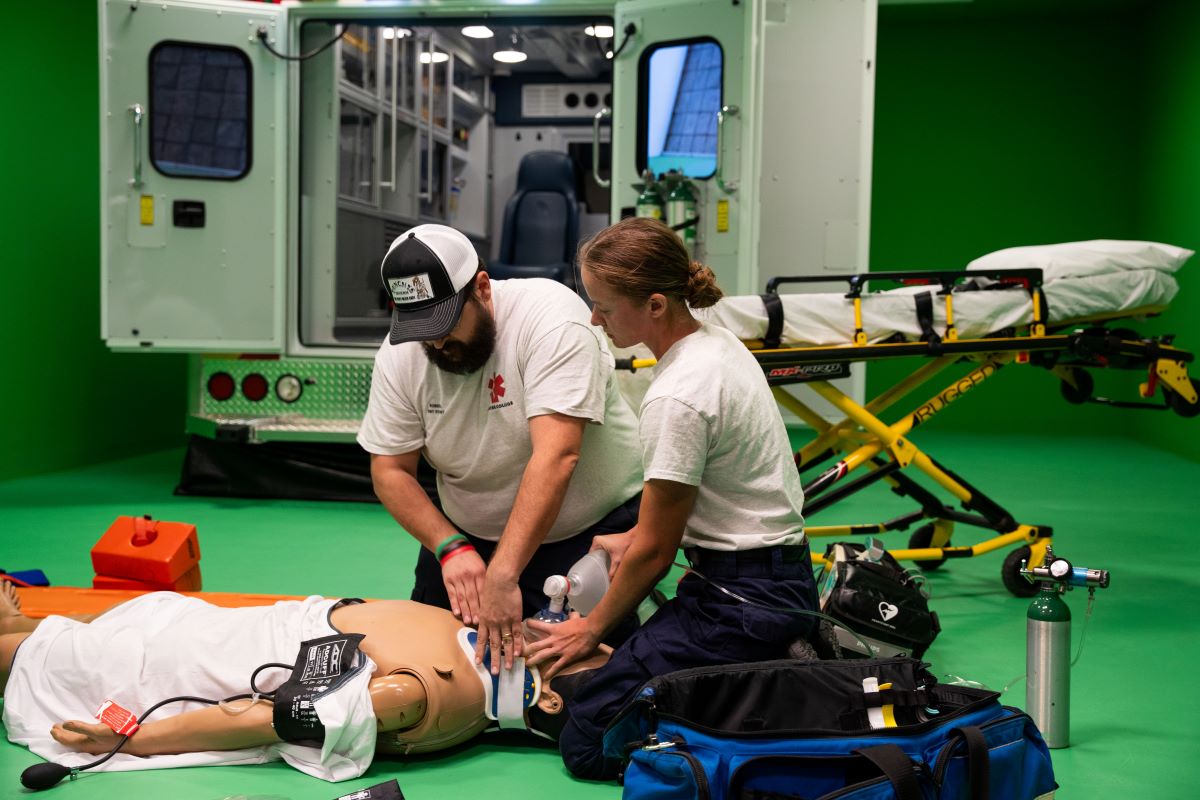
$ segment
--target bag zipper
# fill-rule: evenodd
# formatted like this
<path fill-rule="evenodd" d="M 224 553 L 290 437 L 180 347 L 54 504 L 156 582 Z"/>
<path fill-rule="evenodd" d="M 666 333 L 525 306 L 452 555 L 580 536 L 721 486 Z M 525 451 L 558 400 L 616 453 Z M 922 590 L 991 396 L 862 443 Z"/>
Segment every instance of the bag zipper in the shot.
<path fill-rule="evenodd" d="M 682 744 L 677 744 L 674 748 L 667 744 L 659 750 L 659 755 L 679 755 L 687 761 L 692 771 L 697 788 L 697 794 L 698 800 L 707 800 L 711 797 L 709 786 L 706 775 L 698 759 L 692 754 L 683 749 Z"/>

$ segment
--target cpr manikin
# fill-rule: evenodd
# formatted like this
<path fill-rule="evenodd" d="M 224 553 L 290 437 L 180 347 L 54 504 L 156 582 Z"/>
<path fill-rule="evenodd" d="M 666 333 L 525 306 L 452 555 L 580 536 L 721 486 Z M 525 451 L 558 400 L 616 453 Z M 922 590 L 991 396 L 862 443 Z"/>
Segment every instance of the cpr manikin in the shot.
<path fill-rule="evenodd" d="M 96 769 L 121 770 L 182 766 L 259 763 L 280 758 L 308 774 L 334 781 L 357 777 L 367 769 L 375 753 L 425 753 L 454 746 L 493 726 L 504 694 L 487 671 L 474 665 L 474 645 L 464 646 L 467 630 L 449 611 L 408 601 L 345 603 L 316 597 L 255 608 L 225 609 L 168 592 L 146 595 L 112 608 L 88 624 L 59 616 L 35 622 L 18 614 L 14 592 L 0 582 L 0 692 L 4 697 L 4 721 L 9 739 L 52 761 L 78 767 L 111 750 L 119 737 L 91 717 L 105 700 L 113 700 L 138 715 L 163 698 L 180 695 L 220 698 L 246 691 L 253 667 L 272 661 L 294 663 L 300 642 L 334 634 L 361 634 L 355 670 L 347 670 L 347 679 L 314 703 L 325 729 L 324 743 L 283 742 L 272 725 L 272 703 L 259 699 L 206 707 L 181 703 L 162 707 L 132 736 L 122 751 Z M 522 664 L 511 672 L 520 677 L 523 726 L 552 739 L 560 728 L 566 709 L 562 696 Z M 259 676 L 258 686 L 278 684 L 284 671 Z M 607 650 L 580 666 L 587 671 L 607 661 Z M 571 688 L 582 675 L 563 676 L 553 682 Z"/>

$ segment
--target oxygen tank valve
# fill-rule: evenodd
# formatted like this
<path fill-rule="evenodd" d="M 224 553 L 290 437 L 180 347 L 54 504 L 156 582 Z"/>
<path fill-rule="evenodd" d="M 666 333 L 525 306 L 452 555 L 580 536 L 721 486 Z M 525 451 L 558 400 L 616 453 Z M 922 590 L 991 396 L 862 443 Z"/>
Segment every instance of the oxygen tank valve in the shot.
<path fill-rule="evenodd" d="M 1109 584 L 1109 571 L 1073 567 L 1068 560 L 1057 557 L 1048 546 L 1043 565 L 1031 568 L 1022 562 L 1021 573 L 1030 582 L 1039 583 L 1039 591 L 1030 604 L 1027 615 L 1026 709 L 1039 728 L 1049 749 L 1069 746 L 1071 612 L 1061 595 L 1076 586 L 1088 587 L 1089 594 L 1094 594 L 1096 588 L 1107 588 Z"/>

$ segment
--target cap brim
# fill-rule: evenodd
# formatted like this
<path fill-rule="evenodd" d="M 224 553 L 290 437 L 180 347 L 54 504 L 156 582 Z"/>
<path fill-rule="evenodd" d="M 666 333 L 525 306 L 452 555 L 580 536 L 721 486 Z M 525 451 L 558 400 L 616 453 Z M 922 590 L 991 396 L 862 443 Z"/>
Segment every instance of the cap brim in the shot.
<path fill-rule="evenodd" d="M 451 297 L 439 303 L 418 310 L 402 311 L 398 308 L 393 311 L 388 341 L 393 345 L 407 342 L 436 340 L 447 336 L 457 324 L 467 298 L 468 286 Z"/>

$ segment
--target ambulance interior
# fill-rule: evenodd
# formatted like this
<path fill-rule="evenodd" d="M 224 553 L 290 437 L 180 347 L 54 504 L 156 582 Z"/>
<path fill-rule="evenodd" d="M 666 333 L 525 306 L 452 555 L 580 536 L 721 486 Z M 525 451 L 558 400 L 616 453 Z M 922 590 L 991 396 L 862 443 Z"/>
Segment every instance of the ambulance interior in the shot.
<path fill-rule="evenodd" d="M 389 308 L 378 278 L 379 258 L 396 236 L 413 225 L 428 222 L 448 223 L 468 234 L 486 263 L 498 265 L 496 277 L 537 275 L 570 281 L 570 271 L 539 266 L 538 249 L 574 249 L 575 243 L 609 222 L 609 129 L 594 118 L 611 105 L 612 72 L 609 54 L 618 46 L 610 18 L 557 18 L 549 20 L 455 20 L 431 25 L 372 21 L 368 24 L 310 20 L 302 28 L 303 53 L 336 39 L 334 45 L 301 65 L 300 341 L 307 346 L 376 346 L 387 329 Z M 523 157 L 538 151 L 558 153 L 540 165 L 557 171 L 534 189 L 561 196 L 550 215 L 544 205 L 535 211 L 550 221 L 509 220 L 518 241 L 518 273 L 503 268 L 515 259 L 512 251 L 501 258 L 507 204 L 518 189 L 517 180 Z"/>

